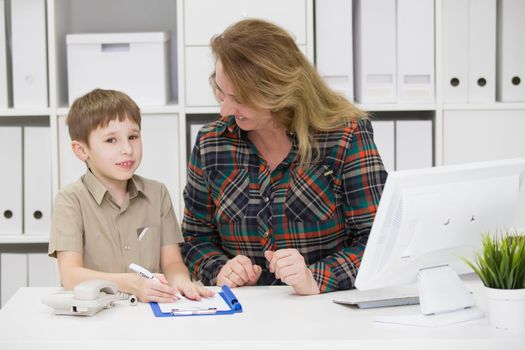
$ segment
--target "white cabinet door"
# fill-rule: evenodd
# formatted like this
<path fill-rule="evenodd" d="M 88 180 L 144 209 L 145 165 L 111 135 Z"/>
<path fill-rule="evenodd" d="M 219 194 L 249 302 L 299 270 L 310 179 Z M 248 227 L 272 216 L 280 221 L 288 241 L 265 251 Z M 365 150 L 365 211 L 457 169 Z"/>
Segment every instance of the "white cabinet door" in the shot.
<path fill-rule="evenodd" d="M 142 115 L 141 131 L 143 146 L 143 158 L 141 164 L 137 170 L 137 174 L 164 183 L 169 191 L 175 212 L 180 221 L 182 211 L 180 206 L 181 198 L 181 194 L 179 190 L 179 174 L 180 168 L 179 151 L 180 143 L 178 137 L 178 115 Z"/>
<path fill-rule="evenodd" d="M 220 34 L 231 24 L 246 18 L 259 18 L 271 21 L 281 26 L 290 32 L 296 39 L 297 43 L 302 44 L 306 44 L 306 0 L 267 0 L 263 1 L 251 0 L 191 0 L 184 3 L 184 9 L 185 45 L 209 45 L 210 39 L 213 35 Z"/>
<path fill-rule="evenodd" d="M 59 156 L 59 182 L 61 188 L 79 179 L 81 175 L 83 175 L 87 169 L 85 163 L 78 159 L 74 154 L 71 147 L 71 141 L 66 123 L 66 116 L 58 116 L 58 138 L 59 146 L 58 144 Z"/>
<path fill-rule="evenodd" d="M 371 121 L 374 132 L 374 141 L 381 157 L 386 170 L 390 172 L 395 170 L 395 123 L 392 119 L 387 121 Z"/>
<path fill-rule="evenodd" d="M 47 253 L 27 253 L 27 275 L 28 281 L 27 283 L 29 287 L 43 287 L 60 286 L 60 280 L 57 263 L 57 260 L 48 256 Z"/>
<path fill-rule="evenodd" d="M 477 111 L 445 111 L 443 126 L 444 164 L 454 164 L 502 159 L 517 157 L 525 157 L 525 111 L 521 110 L 492 111 L 488 110 Z"/>
<path fill-rule="evenodd" d="M 185 47 L 185 56 L 186 68 L 185 72 L 186 86 L 186 104 L 189 106 L 214 106 L 218 105 L 209 83 L 209 76 L 214 70 L 214 62 L 211 51 L 210 46 L 205 46 L 201 47 Z"/>
<path fill-rule="evenodd" d="M 396 170 L 405 170 L 432 167 L 433 157 L 432 120 L 398 120 L 396 123 Z"/>
<path fill-rule="evenodd" d="M 23 253 L 0 253 L 0 286 L 1 306 L 4 306 L 11 297 L 17 292 L 19 288 L 27 287 L 27 254 Z"/>

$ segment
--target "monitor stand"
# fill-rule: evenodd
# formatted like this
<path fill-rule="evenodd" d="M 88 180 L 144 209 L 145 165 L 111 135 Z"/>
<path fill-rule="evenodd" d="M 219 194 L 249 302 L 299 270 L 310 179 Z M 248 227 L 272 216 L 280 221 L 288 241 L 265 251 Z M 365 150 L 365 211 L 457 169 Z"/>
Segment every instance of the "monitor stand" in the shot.
<path fill-rule="evenodd" d="M 466 289 L 463 283 L 457 274 L 447 265 L 428 268 L 423 269 L 419 271 L 417 280 L 421 313 L 417 313 L 408 315 L 395 315 L 379 317 L 373 321 L 384 323 L 430 327 L 436 327 L 473 320 L 483 317 L 483 313 L 476 307 L 475 302 L 472 296 Z"/>

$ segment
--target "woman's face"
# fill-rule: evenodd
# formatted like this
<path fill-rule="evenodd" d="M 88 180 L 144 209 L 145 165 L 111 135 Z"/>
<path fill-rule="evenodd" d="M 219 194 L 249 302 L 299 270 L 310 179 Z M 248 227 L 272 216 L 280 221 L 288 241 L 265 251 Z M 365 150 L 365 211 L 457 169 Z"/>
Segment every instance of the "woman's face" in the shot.
<path fill-rule="evenodd" d="M 242 129 L 246 131 L 255 131 L 267 129 L 274 129 L 273 117 L 271 112 L 269 110 L 246 106 L 239 102 L 236 96 L 229 78 L 225 75 L 221 61 L 216 61 L 215 82 L 217 88 L 215 94 L 220 106 L 220 112 L 221 116 L 234 115 L 237 125 Z"/>

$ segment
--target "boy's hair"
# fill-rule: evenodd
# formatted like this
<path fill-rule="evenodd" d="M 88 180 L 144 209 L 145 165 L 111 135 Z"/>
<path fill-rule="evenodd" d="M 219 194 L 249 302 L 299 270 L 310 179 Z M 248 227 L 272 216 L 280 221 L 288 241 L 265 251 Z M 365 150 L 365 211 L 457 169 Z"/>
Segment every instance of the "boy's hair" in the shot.
<path fill-rule="evenodd" d="M 89 146 L 88 140 L 90 133 L 100 127 L 106 127 L 110 121 L 118 119 L 120 122 L 128 119 L 134 122 L 141 128 L 141 120 L 140 109 L 134 101 L 129 96 L 122 92 L 113 90 L 96 89 L 76 99 L 73 103 L 69 111 L 66 122 L 67 123 L 71 140 L 82 142 Z"/>

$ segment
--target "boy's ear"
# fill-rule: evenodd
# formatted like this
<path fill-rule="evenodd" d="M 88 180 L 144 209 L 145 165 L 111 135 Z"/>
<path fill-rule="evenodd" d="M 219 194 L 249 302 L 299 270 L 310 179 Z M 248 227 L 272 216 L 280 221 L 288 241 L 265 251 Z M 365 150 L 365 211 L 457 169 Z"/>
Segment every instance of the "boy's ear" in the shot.
<path fill-rule="evenodd" d="M 78 159 L 85 162 L 88 158 L 89 156 L 87 150 L 87 145 L 81 142 L 77 141 L 72 141 L 71 147 L 72 147 L 73 152 Z"/>

